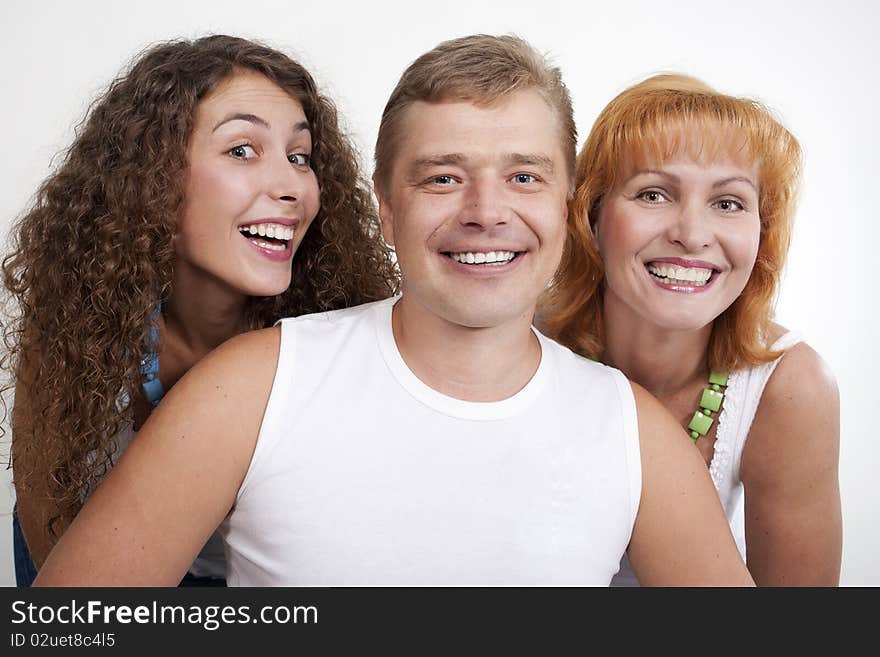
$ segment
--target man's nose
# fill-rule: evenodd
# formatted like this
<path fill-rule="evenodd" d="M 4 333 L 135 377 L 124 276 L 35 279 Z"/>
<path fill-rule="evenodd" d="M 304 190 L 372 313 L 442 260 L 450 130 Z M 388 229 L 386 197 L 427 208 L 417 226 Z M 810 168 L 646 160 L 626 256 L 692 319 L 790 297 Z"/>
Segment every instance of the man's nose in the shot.
<path fill-rule="evenodd" d="M 473 179 L 465 196 L 465 205 L 461 214 L 461 224 L 468 226 L 481 227 L 485 229 L 507 223 L 507 209 L 504 199 L 504 192 L 501 182 L 488 178 Z"/>

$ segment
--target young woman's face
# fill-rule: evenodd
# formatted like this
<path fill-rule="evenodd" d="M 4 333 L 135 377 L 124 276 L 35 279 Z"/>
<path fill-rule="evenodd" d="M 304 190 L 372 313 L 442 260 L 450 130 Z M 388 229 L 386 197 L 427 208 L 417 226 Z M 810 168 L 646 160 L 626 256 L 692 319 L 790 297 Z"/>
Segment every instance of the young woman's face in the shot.
<path fill-rule="evenodd" d="M 665 329 L 692 330 L 708 325 L 734 302 L 747 283 L 757 256 L 760 232 L 758 177 L 757 166 L 727 156 L 708 163 L 701 163 L 686 155 L 680 154 L 660 165 L 626 171 L 620 181 L 603 199 L 596 227 L 597 240 L 605 268 L 605 303 L 607 311 L 628 314 L 636 321 L 644 321 Z"/>
<path fill-rule="evenodd" d="M 262 75 L 252 72 L 239 72 L 224 81 L 198 105 L 188 147 L 184 203 L 176 240 L 175 280 L 189 276 L 189 281 L 227 289 L 233 293 L 254 296 L 270 296 L 282 293 L 291 284 L 291 259 L 319 208 L 319 190 L 316 176 L 310 165 L 312 146 L 310 127 L 300 103 Z"/>

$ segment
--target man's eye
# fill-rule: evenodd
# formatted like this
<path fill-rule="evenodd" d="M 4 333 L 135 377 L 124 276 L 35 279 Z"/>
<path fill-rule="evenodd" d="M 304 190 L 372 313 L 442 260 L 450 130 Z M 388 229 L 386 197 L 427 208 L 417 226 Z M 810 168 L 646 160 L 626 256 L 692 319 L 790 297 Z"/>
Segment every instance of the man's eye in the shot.
<path fill-rule="evenodd" d="M 454 177 L 447 175 L 439 175 L 441 176 L 436 176 L 430 179 L 431 183 L 439 185 L 449 185 L 455 182 Z"/>
<path fill-rule="evenodd" d="M 254 148 L 248 144 L 242 144 L 229 149 L 228 154 L 234 158 L 239 159 L 249 159 L 256 156 Z"/>
<path fill-rule="evenodd" d="M 310 155 L 305 153 L 296 153 L 288 155 L 288 159 L 291 164 L 302 166 L 310 166 L 311 161 L 310 159 Z"/>
<path fill-rule="evenodd" d="M 518 183 L 523 184 L 527 184 L 537 182 L 537 177 L 531 174 L 524 173 L 520 173 L 513 176 L 513 180 Z"/>

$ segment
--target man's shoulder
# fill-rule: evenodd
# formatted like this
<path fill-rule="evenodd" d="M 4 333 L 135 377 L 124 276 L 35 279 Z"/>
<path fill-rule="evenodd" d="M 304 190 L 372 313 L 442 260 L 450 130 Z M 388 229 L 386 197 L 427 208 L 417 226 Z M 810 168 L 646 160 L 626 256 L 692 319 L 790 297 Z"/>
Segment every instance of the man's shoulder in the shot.
<path fill-rule="evenodd" d="M 304 372 L 315 373 L 342 362 L 362 361 L 365 355 L 376 349 L 378 344 L 377 337 L 386 322 L 390 328 L 391 311 L 395 298 L 391 298 L 347 308 L 280 319 L 275 326 L 280 332 L 280 354 L 277 360 L 279 370 L 295 372 L 302 376 Z"/>
<path fill-rule="evenodd" d="M 370 302 L 345 308 L 282 318 L 276 322 L 276 326 L 282 326 L 286 329 L 294 327 L 298 330 L 308 330 L 314 327 L 324 331 L 333 326 L 342 327 L 357 324 L 365 321 L 369 321 L 385 308 L 393 305 L 398 297 L 391 297 L 378 301 Z"/>
<path fill-rule="evenodd" d="M 543 350 L 551 361 L 557 383 L 554 389 L 559 404 L 574 404 L 581 410 L 587 403 L 592 409 L 609 408 L 618 408 L 631 409 L 634 402 L 638 405 L 629 381 L 621 371 L 598 361 L 581 356 L 558 342 L 539 334 Z"/>
<path fill-rule="evenodd" d="M 587 377 L 619 381 L 625 381 L 626 377 L 618 370 L 599 361 L 582 356 L 556 341 L 544 335 L 538 331 L 537 333 L 541 342 L 542 348 L 550 351 L 559 368 L 564 371 Z"/>

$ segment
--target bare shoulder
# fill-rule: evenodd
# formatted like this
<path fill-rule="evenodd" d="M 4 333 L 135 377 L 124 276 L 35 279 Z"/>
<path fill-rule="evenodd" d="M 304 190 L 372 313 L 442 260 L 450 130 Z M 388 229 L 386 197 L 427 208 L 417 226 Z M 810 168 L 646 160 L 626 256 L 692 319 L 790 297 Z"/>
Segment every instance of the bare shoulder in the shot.
<path fill-rule="evenodd" d="M 785 398 L 794 397 L 793 393 L 805 391 L 826 396 L 837 396 L 838 392 L 836 379 L 831 369 L 823 358 L 810 346 L 805 342 L 800 342 L 787 350 L 781 358 L 766 386 L 762 401 L 773 401 L 781 397 Z"/>
<path fill-rule="evenodd" d="M 718 497 L 700 454 L 683 429 L 673 417 L 652 395 L 636 384 L 632 384 L 637 408 L 642 469 L 642 488 L 637 515 L 628 554 L 642 585 L 748 585 L 752 583 L 732 537 Z"/>
<path fill-rule="evenodd" d="M 252 454 L 274 381 L 280 346 L 280 329 L 273 328 L 239 335 L 227 341 L 202 359 L 173 386 L 139 432 L 137 438 L 114 470 L 125 466 L 128 454 L 155 450 L 161 452 L 163 459 L 173 452 L 183 457 L 183 450 L 189 451 L 188 456 L 214 468 L 220 467 L 216 461 L 235 461 L 235 474 L 231 480 L 242 477 Z"/>
<path fill-rule="evenodd" d="M 272 378 L 276 370 L 281 340 L 281 331 L 280 326 L 266 329 L 248 332 L 234 337 L 225 342 L 194 366 L 191 371 L 195 376 L 204 377 L 209 374 L 220 374 L 224 381 L 234 382 L 254 376 L 259 380 L 267 377 Z"/>
<path fill-rule="evenodd" d="M 630 379 L 630 385 L 632 389 L 637 410 L 640 417 L 640 422 L 643 416 L 647 419 L 651 419 L 658 416 L 662 417 L 668 413 L 662 405 L 653 395 L 640 385 Z"/>
<path fill-rule="evenodd" d="M 762 395 L 756 422 L 773 421 L 777 419 L 788 420 L 791 413 L 811 417 L 834 410 L 837 406 L 838 390 L 836 379 L 830 367 L 812 347 L 802 341 L 785 350 L 767 383 Z M 772 344 L 788 331 L 785 327 L 772 323 L 768 342 Z"/>
<path fill-rule="evenodd" d="M 690 468 L 703 467 L 698 452 L 685 431 L 666 408 L 649 392 L 636 383 L 630 381 L 634 396 L 638 420 L 639 442 L 643 472 L 643 484 L 647 484 L 652 478 L 648 475 L 654 471 L 680 467 L 684 463 Z"/>
<path fill-rule="evenodd" d="M 250 465 L 274 379 L 280 345 L 280 329 L 269 329 L 232 338 L 200 361 L 172 387 L 74 521 L 41 570 L 38 582 L 47 585 L 170 585 L 178 582 L 207 540 L 235 503 L 237 493 Z M 133 567 L 132 555 L 137 555 L 137 567 Z"/>
<path fill-rule="evenodd" d="M 640 441 L 644 450 L 646 442 L 659 440 L 663 442 L 673 441 L 688 445 L 689 441 L 682 442 L 679 438 L 686 438 L 686 434 L 668 410 L 649 392 L 637 383 L 630 381 L 635 401 L 638 417 Z"/>
<path fill-rule="evenodd" d="M 745 533 L 749 567 L 756 581 L 764 585 L 800 584 L 809 585 L 838 585 L 842 540 L 842 526 L 838 470 L 839 460 L 839 395 L 836 380 L 827 364 L 808 344 L 800 343 L 785 351 L 767 383 L 749 432 L 743 452 L 740 473 L 745 489 Z"/>
<path fill-rule="evenodd" d="M 197 396 L 216 398 L 218 394 L 225 398 L 234 393 L 240 407 L 250 402 L 257 402 L 269 394 L 278 364 L 278 356 L 281 345 L 281 328 L 274 327 L 242 334 L 228 340 L 198 362 L 170 391 L 167 400 L 163 400 L 163 406 L 176 393 L 190 400 Z"/>
<path fill-rule="evenodd" d="M 839 443 L 839 393 L 836 378 L 828 365 L 814 349 L 802 341 L 788 349 L 781 358 L 766 385 L 752 425 L 743 455 L 741 473 L 744 483 L 757 478 L 775 478 L 780 474 L 778 467 L 788 468 L 808 466 L 811 461 L 836 462 Z M 800 456 L 795 460 L 790 458 L 795 452 Z"/>
<path fill-rule="evenodd" d="M 828 365 L 815 350 L 806 343 L 801 342 L 788 349 L 779 361 L 764 390 L 755 423 L 787 424 L 800 419 L 818 418 L 829 413 L 835 412 L 839 403 L 839 392 L 835 376 Z"/>

